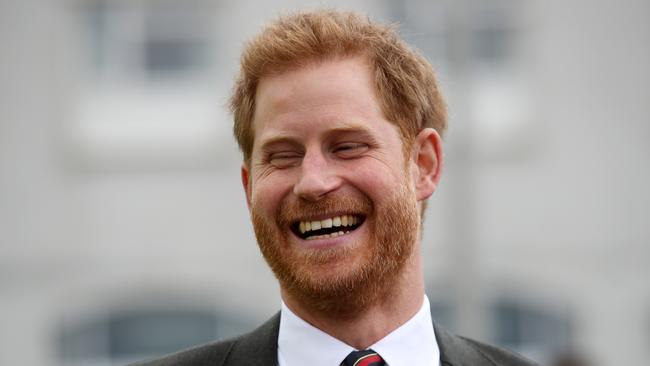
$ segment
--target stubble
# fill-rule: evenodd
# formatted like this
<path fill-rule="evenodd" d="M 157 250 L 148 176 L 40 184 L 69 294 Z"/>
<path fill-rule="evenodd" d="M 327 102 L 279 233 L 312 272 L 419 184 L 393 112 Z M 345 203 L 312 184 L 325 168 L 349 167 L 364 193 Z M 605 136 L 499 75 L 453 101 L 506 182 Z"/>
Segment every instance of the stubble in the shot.
<path fill-rule="evenodd" d="M 283 289 L 305 308 L 325 316 L 342 319 L 354 317 L 391 295 L 391 293 L 414 249 L 419 231 L 419 216 L 415 195 L 408 184 L 404 184 L 380 205 L 374 205 L 368 196 L 352 197 L 332 195 L 316 202 L 297 201 L 283 202 L 276 217 L 271 219 L 263 215 L 261 210 L 253 201 L 251 215 L 258 243 L 265 259 L 278 279 Z M 369 237 L 363 242 L 332 248 L 296 248 L 289 240 L 289 225 L 297 219 L 330 212 L 349 212 L 365 215 Z"/>

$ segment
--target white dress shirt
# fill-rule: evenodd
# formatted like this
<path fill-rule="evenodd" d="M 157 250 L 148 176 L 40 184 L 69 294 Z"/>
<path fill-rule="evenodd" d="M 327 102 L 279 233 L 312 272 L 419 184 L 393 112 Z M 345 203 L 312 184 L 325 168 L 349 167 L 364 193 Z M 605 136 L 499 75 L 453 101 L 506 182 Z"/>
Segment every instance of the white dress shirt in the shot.
<path fill-rule="evenodd" d="M 281 310 L 281 316 L 278 340 L 278 366 L 300 366 L 304 365 L 321 366 L 339 366 L 345 357 L 355 349 L 304 321 L 291 311 L 283 302 Z M 425 294 L 420 310 L 412 318 L 370 347 L 384 359 L 388 366 L 438 366 L 440 361 L 440 354 L 434 331 L 431 317 L 429 301 Z"/>

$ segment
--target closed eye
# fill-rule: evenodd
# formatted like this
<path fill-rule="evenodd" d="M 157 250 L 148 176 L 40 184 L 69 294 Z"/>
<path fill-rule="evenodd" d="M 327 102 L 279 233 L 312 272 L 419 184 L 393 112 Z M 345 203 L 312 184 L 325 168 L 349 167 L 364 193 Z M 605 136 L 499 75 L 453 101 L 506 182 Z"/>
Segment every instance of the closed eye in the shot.
<path fill-rule="evenodd" d="M 368 145 L 364 143 L 352 142 L 341 143 L 336 145 L 333 150 L 336 155 L 345 158 L 352 158 L 360 155 L 364 153 L 369 149 Z"/>
<path fill-rule="evenodd" d="M 302 157 L 299 153 L 293 152 L 277 152 L 269 155 L 268 158 L 268 162 L 275 167 L 280 169 L 285 168 L 291 167 L 297 165 Z"/>

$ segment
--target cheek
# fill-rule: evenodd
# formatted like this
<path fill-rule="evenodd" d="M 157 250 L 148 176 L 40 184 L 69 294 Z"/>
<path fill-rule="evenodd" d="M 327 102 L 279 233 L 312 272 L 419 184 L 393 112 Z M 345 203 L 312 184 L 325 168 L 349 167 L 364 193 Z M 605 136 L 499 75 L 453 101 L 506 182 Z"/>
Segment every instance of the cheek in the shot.
<path fill-rule="evenodd" d="M 369 197 L 374 202 L 380 202 L 396 189 L 396 187 L 402 184 L 402 177 L 398 176 L 384 165 L 379 164 L 379 165 L 355 169 L 348 180 L 358 189 Z"/>
<path fill-rule="evenodd" d="M 253 188 L 251 194 L 252 203 L 255 208 L 263 210 L 265 213 L 270 214 L 274 213 L 280 205 L 282 200 L 291 190 L 291 186 L 286 178 L 279 175 L 275 176 L 267 176 L 254 181 Z"/>

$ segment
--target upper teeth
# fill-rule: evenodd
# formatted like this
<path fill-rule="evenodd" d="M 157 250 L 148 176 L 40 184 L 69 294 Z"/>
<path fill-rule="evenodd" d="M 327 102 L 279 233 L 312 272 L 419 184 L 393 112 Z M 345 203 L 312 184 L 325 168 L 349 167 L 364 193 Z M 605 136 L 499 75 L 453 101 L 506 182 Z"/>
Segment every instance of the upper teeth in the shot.
<path fill-rule="evenodd" d="M 351 215 L 345 215 L 314 221 L 300 221 L 299 226 L 300 232 L 304 234 L 305 232 L 314 230 L 318 230 L 322 228 L 327 228 L 343 226 L 352 226 L 356 224 L 360 221 L 359 217 Z"/>

